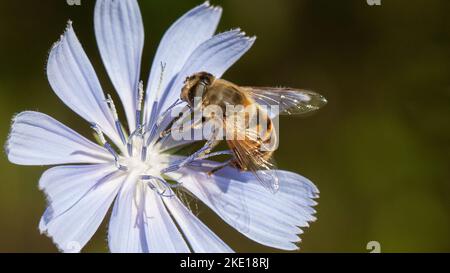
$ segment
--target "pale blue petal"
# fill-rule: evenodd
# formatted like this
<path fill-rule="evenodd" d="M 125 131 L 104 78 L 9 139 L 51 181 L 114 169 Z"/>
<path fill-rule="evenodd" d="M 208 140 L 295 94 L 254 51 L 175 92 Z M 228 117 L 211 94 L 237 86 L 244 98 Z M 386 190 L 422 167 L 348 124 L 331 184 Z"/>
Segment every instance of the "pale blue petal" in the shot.
<path fill-rule="evenodd" d="M 114 253 L 141 253 L 149 251 L 146 238 L 145 230 L 141 222 L 142 218 L 138 207 L 142 204 L 134 198 L 138 192 L 136 188 L 138 177 L 133 174 L 129 174 L 119 193 L 114 205 L 109 224 L 108 241 L 110 251 Z"/>
<path fill-rule="evenodd" d="M 190 249 L 173 221 L 162 201 L 160 196 L 149 188 L 146 192 L 146 201 L 145 216 L 145 226 L 147 237 L 147 244 L 151 253 L 189 253 Z"/>
<path fill-rule="evenodd" d="M 150 252 L 155 253 L 185 253 L 190 252 L 189 248 L 161 200 L 161 197 L 147 186 L 141 183 L 136 183 L 137 179 L 136 175 L 130 175 L 121 189 L 113 209 L 109 226 L 108 241 L 111 252 L 120 253 L 146 253 Z"/>
<path fill-rule="evenodd" d="M 117 171 L 116 166 L 112 163 L 103 163 L 105 164 L 81 165 L 60 166 L 52 168 L 43 173 L 39 182 L 39 188 L 45 192 L 52 214 L 52 218 L 57 217 L 68 210 L 96 185 L 110 178 L 113 173 Z"/>
<path fill-rule="evenodd" d="M 6 146 L 6 151 L 9 161 L 16 164 L 25 165 L 51 165 L 73 163 L 100 163 L 109 162 L 113 160 L 111 155 L 102 147 L 88 140 L 69 128 L 49 116 L 38 112 L 27 111 L 19 114 L 14 118 L 11 131 Z"/>
<path fill-rule="evenodd" d="M 55 44 L 50 52 L 47 67 L 47 74 L 50 84 L 57 95 L 65 104 L 91 124 L 96 123 L 117 145 L 121 145 L 121 140 L 115 128 L 114 120 L 97 77 L 93 68 L 80 43 L 77 38 L 70 22 L 60 41 Z"/>
<path fill-rule="evenodd" d="M 198 72 L 205 71 L 210 73 L 219 78 L 244 54 L 250 49 L 256 39 L 247 37 L 238 29 L 219 34 L 201 44 L 191 55 L 177 76 L 171 88 L 167 91 L 164 103 L 162 109 L 165 109 L 172 104 L 175 100 L 179 98 L 182 87 L 186 77 Z"/>
<path fill-rule="evenodd" d="M 41 233 L 44 233 L 51 237 L 59 249 L 64 252 L 77 252 L 81 250 L 94 234 L 103 220 L 117 193 L 124 178 L 118 173 L 108 173 L 106 165 L 95 165 L 95 167 L 80 166 L 62 167 L 57 167 L 48 171 L 41 180 L 40 184 L 49 195 L 49 206 L 43 216 L 39 226 Z M 77 186 L 70 183 L 78 184 L 79 189 L 73 188 Z M 74 182 L 73 178 L 81 180 Z M 58 182 L 65 185 L 57 185 Z"/>
<path fill-rule="evenodd" d="M 189 57 L 200 44 L 212 37 L 216 29 L 222 13 L 221 8 L 210 6 L 207 2 L 189 11 L 174 23 L 166 32 L 161 41 L 154 59 L 147 86 L 146 96 L 145 117 L 149 120 L 153 103 L 156 97 L 159 85 L 162 94 L 166 92 L 176 76 L 183 66 Z M 165 65 L 162 81 L 160 85 L 161 69 L 161 62 Z"/>
<path fill-rule="evenodd" d="M 193 251 L 199 253 L 229 253 L 234 251 L 215 234 L 184 206 L 176 196 L 168 198 L 163 198 L 164 202 L 188 241 Z"/>
<path fill-rule="evenodd" d="M 295 243 L 300 241 L 297 235 L 303 232 L 297 227 L 308 227 L 308 222 L 316 220 L 313 215 L 316 211 L 311 207 L 317 204 L 313 198 L 318 198 L 318 190 L 311 181 L 297 174 L 285 171 L 277 171 L 280 182 L 280 191 L 274 194 L 266 189 L 249 173 L 244 173 L 232 168 L 226 168 L 211 176 L 203 172 L 188 170 L 184 171 L 184 176 L 178 181 L 183 183 L 183 186 L 208 206 L 229 224 L 254 241 L 272 247 L 287 250 L 294 250 L 299 248 Z"/>
<path fill-rule="evenodd" d="M 136 0 L 125 0 L 121 1 L 105 0 L 98 0 L 96 4 L 94 20 L 95 26 L 95 30 L 98 46 L 105 66 L 110 78 L 120 97 L 126 114 L 130 131 L 134 131 L 136 122 L 136 108 L 142 51 L 144 43 L 144 31 L 141 14 Z"/>

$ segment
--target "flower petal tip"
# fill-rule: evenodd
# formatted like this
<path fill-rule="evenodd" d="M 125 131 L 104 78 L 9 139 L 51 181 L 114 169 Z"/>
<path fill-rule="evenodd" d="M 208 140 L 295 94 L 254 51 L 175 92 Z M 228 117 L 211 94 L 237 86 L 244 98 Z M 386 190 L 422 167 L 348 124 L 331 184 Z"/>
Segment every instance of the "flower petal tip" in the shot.
<path fill-rule="evenodd" d="M 10 130 L 7 137 L 7 140 L 4 145 L 4 151 L 8 159 L 11 163 L 15 163 L 13 159 L 10 157 L 11 145 L 12 137 L 16 123 L 19 117 L 27 112 L 25 111 L 23 112 L 17 113 L 12 117 L 11 121 Z"/>
<path fill-rule="evenodd" d="M 258 36 L 253 36 L 249 37 L 245 37 L 249 40 L 250 43 L 254 43 L 256 41 L 257 37 Z"/>
<path fill-rule="evenodd" d="M 69 20 L 67 21 L 66 27 L 63 33 L 62 35 L 61 33 L 59 40 L 54 43 L 53 44 L 50 51 L 52 51 L 56 48 L 62 43 L 66 36 L 69 31 L 73 31 L 73 21 Z"/>
<path fill-rule="evenodd" d="M 241 28 L 234 28 L 227 32 L 224 33 L 232 32 L 230 33 L 235 33 L 237 37 L 242 38 L 251 43 L 252 44 L 253 44 L 257 37 L 255 36 L 248 36 L 246 32 L 241 30 Z"/>
<path fill-rule="evenodd" d="M 73 24 L 73 21 L 69 19 L 67 22 L 66 29 L 71 28 Z"/>
<path fill-rule="evenodd" d="M 302 240 L 299 238 L 296 240 L 288 243 L 288 245 L 281 248 L 279 248 L 287 251 L 299 251 L 300 249 L 299 243 L 300 244 Z"/>
<path fill-rule="evenodd" d="M 207 10 L 215 12 L 222 13 L 223 10 L 221 6 L 217 6 L 211 5 L 210 1 L 206 1 L 201 5 L 199 6 L 202 8 L 206 8 Z"/>

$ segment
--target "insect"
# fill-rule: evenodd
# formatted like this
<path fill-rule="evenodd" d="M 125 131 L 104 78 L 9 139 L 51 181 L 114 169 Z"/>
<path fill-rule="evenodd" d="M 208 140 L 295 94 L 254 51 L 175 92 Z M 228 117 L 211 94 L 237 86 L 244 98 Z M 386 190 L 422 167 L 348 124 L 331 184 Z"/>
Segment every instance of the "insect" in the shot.
<path fill-rule="evenodd" d="M 194 105 L 196 97 L 201 102 L 200 107 L 215 105 L 221 108 L 223 115 L 222 120 L 224 130 L 232 130 L 234 138 L 226 139 L 227 144 L 232 152 L 233 158 L 222 166 L 231 165 L 238 169 L 252 172 L 262 185 L 273 192 L 279 190 L 279 182 L 275 170 L 275 163 L 273 159 L 273 153 L 278 144 L 276 132 L 272 119 L 276 113 L 265 110 L 273 106 L 278 106 L 279 113 L 285 115 L 298 115 L 305 114 L 318 109 L 325 105 L 327 101 L 323 96 L 314 92 L 289 88 L 253 87 L 243 87 L 216 77 L 207 72 L 200 72 L 186 78 L 180 96 L 181 100 L 186 102 L 191 109 L 199 106 Z M 238 111 L 229 116 L 228 106 L 244 106 L 246 110 L 242 122 L 236 122 Z M 250 122 L 256 118 L 257 122 Z M 237 138 L 235 134 L 242 134 Z"/>

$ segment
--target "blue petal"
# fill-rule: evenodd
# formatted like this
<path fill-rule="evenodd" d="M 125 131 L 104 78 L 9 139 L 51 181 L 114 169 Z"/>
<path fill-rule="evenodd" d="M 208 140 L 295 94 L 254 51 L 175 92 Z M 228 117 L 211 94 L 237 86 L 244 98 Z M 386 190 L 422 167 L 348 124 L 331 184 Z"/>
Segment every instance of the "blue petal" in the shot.
<path fill-rule="evenodd" d="M 168 88 L 189 57 L 200 44 L 212 37 L 215 32 L 221 16 L 222 10 L 211 6 L 207 2 L 189 11 L 174 23 L 167 31 L 161 41 L 154 59 L 148 82 L 146 95 L 145 117 L 149 122 L 153 104 L 156 98 L 159 85 L 162 94 L 169 90 Z M 161 63 L 165 64 L 163 76 L 163 80 L 160 85 L 161 69 Z M 173 102 L 173 98 L 169 99 Z"/>
<path fill-rule="evenodd" d="M 149 252 L 148 248 L 145 231 L 140 221 L 141 216 L 138 207 L 140 205 L 135 198 L 137 192 L 136 188 L 137 176 L 133 174 L 129 174 L 125 182 L 122 186 L 114 205 L 109 224 L 108 241 L 110 251 L 114 253 L 136 253 Z"/>
<path fill-rule="evenodd" d="M 201 253 L 229 253 L 234 251 L 226 244 L 183 205 L 176 196 L 168 198 L 163 198 L 164 202 L 186 238 L 194 252 Z"/>
<path fill-rule="evenodd" d="M 285 171 L 276 171 L 280 181 L 280 190 L 275 194 L 268 191 L 249 173 L 240 172 L 232 168 L 226 168 L 211 176 L 205 173 L 189 170 L 184 170 L 184 176 L 178 181 L 183 183 L 183 186 L 208 206 L 229 224 L 240 232 L 256 242 L 272 247 L 287 250 L 294 250 L 299 248 L 295 243 L 300 241 L 297 235 L 303 232 L 297 227 L 308 227 L 308 222 L 315 221 L 313 205 L 317 205 L 313 198 L 318 198 L 318 190 L 311 181 L 297 174 Z"/>
<path fill-rule="evenodd" d="M 95 165 L 91 166 L 76 166 L 56 167 L 46 172 L 42 177 L 40 183 L 40 187 L 48 194 L 49 200 L 49 206 L 43 216 L 39 226 L 41 233 L 45 233 L 50 236 L 61 251 L 66 252 L 77 252 L 81 250 L 94 234 L 103 220 L 123 181 L 123 177 L 108 165 Z"/>
<path fill-rule="evenodd" d="M 43 173 L 39 182 L 39 188 L 44 191 L 47 197 L 52 214 L 52 218 L 59 216 L 68 210 L 82 198 L 87 193 L 98 184 L 109 179 L 111 176 L 117 169 L 113 163 L 106 163 L 105 164 L 83 165 L 61 166 L 52 168 Z"/>
<path fill-rule="evenodd" d="M 155 253 L 187 253 L 191 251 L 172 219 L 164 205 L 161 197 L 153 191 L 147 188 L 146 195 L 145 212 L 144 219 L 147 238 L 147 243 L 149 247 L 149 251 Z"/>
<path fill-rule="evenodd" d="M 145 252 L 160 253 L 167 253 L 171 252 L 182 253 L 190 252 L 189 248 L 181 234 L 178 230 L 167 210 L 161 201 L 161 197 L 148 187 L 142 183 L 136 183 L 137 177 L 131 174 L 121 189 L 118 197 L 115 203 L 109 226 L 108 241 L 111 252 L 124 253 L 141 253 Z"/>
<path fill-rule="evenodd" d="M 133 0 L 114 1 L 110 0 L 98 0 L 96 4 L 94 20 L 95 24 L 95 31 L 98 45 L 104 64 L 112 82 L 118 93 L 122 101 L 127 118 L 130 131 L 134 131 L 136 122 L 136 108 L 142 51 L 144 42 L 144 31 L 142 19 L 137 1 Z"/>
<path fill-rule="evenodd" d="M 104 132 L 108 136 L 112 139 L 117 146 L 121 147 L 122 145 L 120 138 L 115 128 L 114 120 L 97 77 L 93 68 L 80 43 L 77 38 L 70 22 L 62 38 L 54 45 L 50 53 L 47 66 L 47 74 L 49 82 L 57 96 L 69 107 L 78 114 L 89 122 L 97 124 Z"/>
<path fill-rule="evenodd" d="M 19 114 L 14 118 L 11 131 L 6 146 L 6 151 L 9 161 L 22 165 L 49 165 L 73 163 L 96 163 L 109 162 L 113 160 L 111 155 L 103 148 L 88 140 L 69 128 L 52 118 L 42 113 L 27 111 Z"/>

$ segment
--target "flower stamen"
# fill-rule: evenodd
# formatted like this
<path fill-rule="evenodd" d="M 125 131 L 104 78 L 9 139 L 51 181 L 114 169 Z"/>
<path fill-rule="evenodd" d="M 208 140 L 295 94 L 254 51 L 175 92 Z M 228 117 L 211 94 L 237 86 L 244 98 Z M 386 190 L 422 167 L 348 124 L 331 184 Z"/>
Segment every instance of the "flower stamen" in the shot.
<path fill-rule="evenodd" d="M 160 77 L 157 90 L 155 99 L 153 103 L 151 112 L 149 124 L 153 124 L 156 122 L 154 122 L 159 111 L 159 106 L 160 108 L 159 102 L 160 94 L 162 89 L 162 85 L 164 76 L 165 69 L 166 67 L 166 63 L 161 62 L 161 70 Z"/>
<path fill-rule="evenodd" d="M 143 104 L 144 94 L 144 90 L 143 81 L 140 81 L 138 87 L 138 95 L 136 103 L 136 128 L 140 128 L 142 126 L 142 122 L 141 120 Z"/>
<path fill-rule="evenodd" d="M 142 137 L 148 133 L 148 138 L 147 136 L 146 144 L 142 147 L 141 154 L 141 159 L 144 163 L 145 162 L 147 157 L 147 153 L 148 147 L 157 143 L 159 139 L 156 138 L 156 136 L 161 130 L 163 123 L 167 118 L 172 109 L 182 103 L 182 101 L 181 100 L 177 100 L 166 110 L 164 112 L 158 120 L 159 121 L 155 122 L 151 128 L 146 130 L 142 133 Z M 181 117 L 183 112 L 181 112 L 179 117 L 176 118 L 171 120 L 165 128 L 170 127 L 177 120 Z"/>
<path fill-rule="evenodd" d="M 118 154 L 117 153 L 111 145 L 111 144 L 107 142 L 105 137 L 102 131 L 98 125 L 97 124 L 93 124 L 91 127 L 96 133 L 100 142 L 103 146 L 114 158 L 116 167 L 120 170 L 123 171 L 128 171 L 128 168 L 125 166 L 120 164 L 119 159 L 120 159 Z"/>
<path fill-rule="evenodd" d="M 162 174 L 176 171 L 181 168 L 197 160 L 208 158 L 214 156 L 222 155 L 226 154 L 230 154 L 230 152 L 229 151 L 225 151 L 212 153 L 211 152 L 214 147 L 218 145 L 219 141 L 215 139 L 215 137 L 216 133 L 214 133 L 212 137 L 204 144 L 204 146 L 191 155 L 184 159 L 178 160 L 174 162 L 167 167 L 162 170 L 161 172 Z"/>
<path fill-rule="evenodd" d="M 141 181 L 146 182 L 150 189 L 154 190 L 157 194 L 163 197 L 170 197 L 174 196 L 172 189 L 180 187 L 182 183 L 171 184 L 164 179 L 156 176 L 148 175 L 143 175 L 140 177 Z M 166 193 L 168 190 L 170 193 L 168 196 Z"/>
<path fill-rule="evenodd" d="M 107 97 L 106 101 L 109 106 L 111 112 L 113 116 L 116 128 L 117 131 L 123 144 L 125 145 L 126 143 L 126 139 L 121 122 L 120 122 L 117 110 L 113 100 L 110 94 L 108 94 Z"/>
<path fill-rule="evenodd" d="M 187 110 L 189 110 L 190 109 L 186 106 L 182 111 L 181 110 L 178 116 L 170 120 L 167 125 L 163 124 L 167 117 L 169 117 L 169 113 L 173 108 L 182 103 L 181 99 L 180 101 L 173 104 L 167 109 L 159 119 L 152 127 L 146 144 L 147 146 L 152 145 L 157 143 L 164 138 L 170 135 L 172 126 L 180 120 L 184 115 Z M 166 128 L 169 128 L 165 130 L 162 130 Z M 164 127 L 161 125 L 165 125 Z"/>
<path fill-rule="evenodd" d="M 130 135 L 127 141 L 127 148 L 129 156 L 133 156 L 133 148 L 134 138 L 137 137 L 143 137 L 144 133 L 144 127 L 140 125 L 130 134 Z"/>

